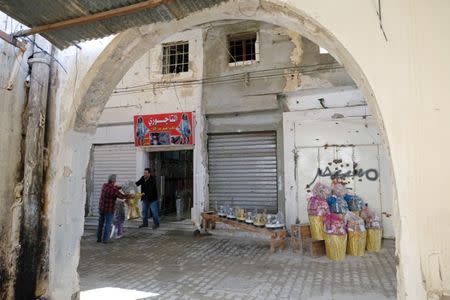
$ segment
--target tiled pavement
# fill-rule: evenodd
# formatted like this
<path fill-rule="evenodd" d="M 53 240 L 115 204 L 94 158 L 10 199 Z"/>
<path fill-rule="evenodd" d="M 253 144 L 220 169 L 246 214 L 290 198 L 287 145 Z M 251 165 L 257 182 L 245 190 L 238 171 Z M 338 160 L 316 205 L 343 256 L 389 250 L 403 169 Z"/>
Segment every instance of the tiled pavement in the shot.
<path fill-rule="evenodd" d="M 347 257 L 343 262 L 332 262 L 325 257 L 317 258 L 305 257 L 288 250 L 274 254 L 269 254 L 269 244 L 266 240 L 227 236 L 219 233 L 208 236 L 195 237 L 190 233 L 128 229 L 125 236 L 111 244 L 100 244 L 95 242 L 95 236 L 92 230 L 86 231 L 81 243 L 81 258 L 79 268 L 82 300 L 84 291 L 106 287 L 110 287 L 154 293 L 156 296 L 144 299 L 332 299 L 395 299 L 396 288 L 394 246 L 394 241 L 384 241 L 382 250 L 378 253 L 368 253 L 363 257 Z M 108 299 L 101 297 L 97 299 Z"/>

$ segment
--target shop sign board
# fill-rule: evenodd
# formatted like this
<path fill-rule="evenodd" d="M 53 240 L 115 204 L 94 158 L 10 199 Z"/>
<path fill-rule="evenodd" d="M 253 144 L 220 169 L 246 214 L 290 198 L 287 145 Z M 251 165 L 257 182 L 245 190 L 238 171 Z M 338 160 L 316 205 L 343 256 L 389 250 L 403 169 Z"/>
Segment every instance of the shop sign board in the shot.
<path fill-rule="evenodd" d="M 134 129 L 135 147 L 149 147 L 185 145 L 193 145 L 193 112 L 177 112 L 175 113 L 156 114 L 146 115 L 134 115 Z"/>

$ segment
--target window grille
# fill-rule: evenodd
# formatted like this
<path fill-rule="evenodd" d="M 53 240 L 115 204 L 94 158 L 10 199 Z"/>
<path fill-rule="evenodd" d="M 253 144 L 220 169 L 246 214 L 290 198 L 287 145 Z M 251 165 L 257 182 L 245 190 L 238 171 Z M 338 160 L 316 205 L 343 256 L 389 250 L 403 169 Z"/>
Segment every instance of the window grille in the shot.
<path fill-rule="evenodd" d="M 229 65 L 232 66 L 251 64 L 255 62 L 259 61 L 259 35 L 256 31 L 252 33 L 246 33 L 242 34 L 232 35 L 228 37 L 229 55 Z"/>
<path fill-rule="evenodd" d="M 189 68 L 189 42 L 176 42 L 178 43 L 163 44 L 163 56 L 162 73 L 165 74 L 175 73 L 188 72 Z"/>

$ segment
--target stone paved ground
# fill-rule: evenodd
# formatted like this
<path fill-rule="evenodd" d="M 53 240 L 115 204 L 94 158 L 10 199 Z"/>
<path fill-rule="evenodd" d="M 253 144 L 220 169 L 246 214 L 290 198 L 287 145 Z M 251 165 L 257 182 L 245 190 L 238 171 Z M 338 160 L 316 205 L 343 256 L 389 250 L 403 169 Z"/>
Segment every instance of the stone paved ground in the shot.
<path fill-rule="evenodd" d="M 140 231 L 136 229 L 129 229 L 125 237 L 110 244 L 100 244 L 95 242 L 94 231 L 87 230 L 81 242 L 81 257 L 79 269 L 82 300 L 84 291 L 107 287 L 112 287 L 153 293 L 158 295 L 146 299 L 331 299 L 395 299 L 396 288 L 394 246 L 394 241 L 384 241 L 383 248 L 379 253 L 369 253 L 359 258 L 348 256 L 343 262 L 333 262 L 324 257 L 316 258 L 302 256 L 289 250 L 270 255 L 268 241 L 218 235 L 195 237 L 190 233 Z M 97 299 L 109 299 L 102 296 Z"/>

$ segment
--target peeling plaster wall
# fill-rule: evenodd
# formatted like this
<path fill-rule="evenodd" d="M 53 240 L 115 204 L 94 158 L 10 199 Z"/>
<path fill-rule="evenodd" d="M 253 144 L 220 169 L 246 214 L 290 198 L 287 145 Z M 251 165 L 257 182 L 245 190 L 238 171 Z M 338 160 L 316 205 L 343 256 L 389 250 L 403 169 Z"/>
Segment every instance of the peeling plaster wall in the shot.
<path fill-rule="evenodd" d="M 51 161 L 56 176 L 50 183 L 54 204 L 51 263 L 50 294 L 52 299 L 68 299 L 78 291 L 74 268 L 77 264 L 82 222 L 84 195 L 71 199 L 75 195 L 82 194 L 83 180 L 89 147 L 86 138 L 110 93 L 135 60 L 136 54 L 145 54 L 143 43 L 157 43 L 174 32 L 196 25 L 229 18 L 264 20 L 300 33 L 329 50 L 345 67 L 363 93 L 374 116 L 379 122 L 383 143 L 391 156 L 398 197 L 395 207 L 399 209 L 397 249 L 399 255 L 398 299 L 435 299 L 450 294 L 450 228 L 449 223 L 450 205 L 444 195 L 449 176 L 434 176 L 450 168 L 450 161 L 442 159 L 447 153 L 450 123 L 449 115 L 450 79 L 450 39 L 444 38 L 450 34 L 450 2 L 438 0 L 429 1 L 403 0 L 395 2 L 383 1 L 383 24 L 388 40 L 386 41 L 381 31 L 374 1 L 351 0 L 332 5 L 327 1 L 304 0 L 230 1 L 221 6 L 200 12 L 171 25 L 158 24 L 128 31 L 117 36 L 94 64 L 90 72 L 83 77 L 82 89 L 74 104 L 71 93 L 61 94 L 59 100 L 61 107 L 54 138 L 62 142 Z M 61 177 L 63 167 L 71 164 L 81 166 L 83 173 L 73 171 L 71 177 Z M 73 127 L 84 134 L 73 134 Z M 79 111 L 76 115 L 73 106 Z"/>
<path fill-rule="evenodd" d="M 0 246 L 0 299 L 6 299 L 6 293 L 12 292 L 11 291 L 15 269 L 13 264 L 17 254 L 15 248 L 18 244 L 20 220 L 20 192 L 17 198 L 15 190 L 16 184 L 22 179 L 21 170 L 22 115 L 25 109 L 27 93 L 26 92 L 25 82 L 28 71 L 27 58 L 30 54 L 29 51 L 21 58 L 16 57 L 18 49 L 0 39 L 0 154 L 0 167 L 1 171 L 0 190 L 0 235 L 2 238 L 2 242 Z M 13 20 L 0 12 L 0 30 L 11 32 L 19 24 Z M 8 85 L 10 78 L 14 81 L 11 90 L 6 89 Z M 19 69 L 14 73 L 14 64 L 19 64 Z"/>

